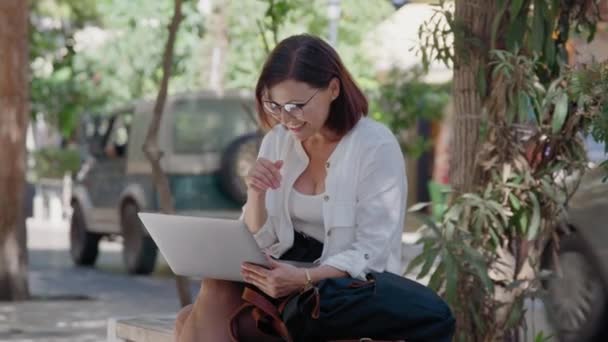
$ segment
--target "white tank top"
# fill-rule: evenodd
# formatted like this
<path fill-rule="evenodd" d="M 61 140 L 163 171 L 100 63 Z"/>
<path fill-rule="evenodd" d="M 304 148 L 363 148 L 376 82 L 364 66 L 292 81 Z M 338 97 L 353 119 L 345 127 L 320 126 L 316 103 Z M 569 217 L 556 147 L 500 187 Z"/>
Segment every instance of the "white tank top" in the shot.
<path fill-rule="evenodd" d="M 315 239 L 321 242 L 324 242 L 325 232 L 324 233 L 323 212 L 323 194 L 311 195 L 302 194 L 294 188 L 290 193 L 289 200 L 289 211 L 293 225 L 295 230 Z"/>

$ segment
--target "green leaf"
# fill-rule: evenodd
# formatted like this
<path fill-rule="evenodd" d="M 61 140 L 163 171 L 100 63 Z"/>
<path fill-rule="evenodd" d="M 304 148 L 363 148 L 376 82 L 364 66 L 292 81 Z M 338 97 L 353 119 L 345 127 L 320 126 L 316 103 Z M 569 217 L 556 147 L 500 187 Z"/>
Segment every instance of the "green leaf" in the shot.
<path fill-rule="evenodd" d="M 493 291 L 493 283 L 488 274 L 488 267 L 483 256 L 477 251 L 471 247 L 467 245 L 463 245 L 463 250 L 467 258 L 466 262 L 469 262 L 477 276 L 482 282 L 486 290 L 489 292 Z"/>
<path fill-rule="evenodd" d="M 478 70 L 476 75 L 476 79 L 478 91 L 478 93 L 482 98 L 486 96 L 487 90 L 486 70 L 485 65 L 482 65 Z"/>
<path fill-rule="evenodd" d="M 521 9 L 523 2 L 523 0 L 512 0 L 510 8 L 511 22 L 513 22 L 518 15 Z"/>
<path fill-rule="evenodd" d="M 438 236 L 442 236 L 442 233 L 438 226 L 436 222 L 426 215 L 423 215 L 419 213 L 414 213 L 415 217 L 422 221 L 422 223 L 426 225 L 428 227 Z"/>
<path fill-rule="evenodd" d="M 441 261 L 438 266 L 433 273 L 430 279 L 428 286 L 435 291 L 439 291 L 441 288 L 445 280 L 445 264 Z"/>
<path fill-rule="evenodd" d="M 535 123 L 538 124 L 541 122 L 540 116 L 541 117 L 542 115 L 542 107 L 540 102 L 537 96 L 540 96 L 538 95 L 537 95 L 533 97 L 533 102 L 535 117 Z"/>
<path fill-rule="evenodd" d="M 417 279 L 421 279 L 427 276 L 440 252 L 440 248 L 434 248 L 436 249 L 431 249 L 426 255 L 426 259 L 424 264 L 423 267 L 420 272 L 417 276 Z"/>
<path fill-rule="evenodd" d="M 497 33 L 507 8 L 507 3 L 508 2 L 500 0 L 498 4 L 499 9 L 495 16 L 493 20 L 491 32 L 491 49 L 493 50 L 495 49 Z"/>
<path fill-rule="evenodd" d="M 417 212 L 421 211 L 426 208 L 430 206 L 433 203 L 427 202 L 423 202 L 425 203 L 418 203 L 414 205 L 408 209 L 408 212 Z"/>
<path fill-rule="evenodd" d="M 551 36 L 547 36 L 545 43 L 544 50 L 544 55 L 547 66 L 551 69 L 554 67 L 556 60 L 556 49 L 555 42 Z"/>
<path fill-rule="evenodd" d="M 560 93 L 554 101 L 555 107 L 552 122 L 552 130 L 553 134 L 557 134 L 561 131 L 566 119 L 568 112 L 568 95 L 564 92 Z"/>
<path fill-rule="evenodd" d="M 588 33 L 587 42 L 590 43 L 592 42 L 595 37 L 595 36 L 597 32 L 597 25 L 590 25 L 588 28 L 589 32 Z"/>
<path fill-rule="evenodd" d="M 445 249 L 442 257 L 445 264 L 446 284 L 445 291 L 446 289 L 446 297 L 449 302 L 454 302 L 456 297 L 457 289 L 457 282 L 459 271 L 457 264 L 450 252 Z"/>
<path fill-rule="evenodd" d="M 556 188 L 548 181 L 544 179 L 541 179 L 541 183 L 543 192 L 550 198 L 555 202 L 561 205 L 563 201 L 560 197 L 558 193 Z"/>
<path fill-rule="evenodd" d="M 509 105 L 507 109 L 507 115 L 506 113 L 507 119 L 507 120 L 509 123 L 513 123 L 515 118 L 516 110 L 517 112 L 516 106 L 512 105 Z"/>
<path fill-rule="evenodd" d="M 535 336 L 534 341 L 535 342 L 548 342 L 553 340 L 554 336 L 552 335 L 545 335 L 543 331 L 541 331 Z"/>
<path fill-rule="evenodd" d="M 484 221 L 481 219 L 480 214 L 473 219 L 473 225 L 475 236 L 480 237 L 478 236 L 482 236 L 482 228 Z"/>
<path fill-rule="evenodd" d="M 542 6 L 538 5 L 540 1 L 535 4 L 534 8 L 533 21 L 531 35 L 531 47 L 532 51 L 542 55 L 544 45 L 545 37 L 545 32 L 544 19 L 542 11 Z"/>
<path fill-rule="evenodd" d="M 518 300 L 515 304 L 511 309 L 511 311 L 507 320 L 506 327 L 507 329 L 512 328 L 518 326 L 522 319 L 526 311 L 526 310 L 523 305 L 523 300 Z"/>
<path fill-rule="evenodd" d="M 451 240 L 453 237 L 455 229 L 456 229 L 455 224 L 453 221 L 448 221 L 444 223 L 444 230 L 445 234 L 444 235 L 446 240 Z"/>
<path fill-rule="evenodd" d="M 530 192 L 530 197 L 532 201 L 533 206 L 532 211 L 532 217 L 530 222 L 530 226 L 528 230 L 527 235 L 528 240 L 532 240 L 536 238 L 540 227 L 541 219 L 541 209 L 540 204 L 536 195 L 534 192 Z"/>
<path fill-rule="evenodd" d="M 519 123 L 524 123 L 536 118 L 529 96 L 524 92 L 519 92 L 518 99 Z"/>
<path fill-rule="evenodd" d="M 469 200 L 476 205 L 480 205 L 479 204 L 484 202 L 484 201 L 479 195 L 472 193 L 466 193 L 462 195 L 462 198 L 466 200 Z"/>
<path fill-rule="evenodd" d="M 526 96 L 526 103 L 528 111 L 527 113 L 528 117 L 528 120 L 537 124 L 539 124 L 538 116 L 536 113 L 535 108 L 531 100 L 530 96 Z"/>
<path fill-rule="evenodd" d="M 445 212 L 445 217 L 447 220 L 451 220 L 455 221 L 458 220 L 463 210 L 463 208 L 462 204 L 456 204 L 452 206 Z"/>
<path fill-rule="evenodd" d="M 486 325 L 481 317 L 480 310 L 475 306 L 475 302 L 473 301 L 468 301 L 467 305 L 470 317 L 472 317 L 475 324 L 477 328 L 481 330 L 482 332 Z M 469 341 L 467 340 L 465 339 L 465 341 Z"/>
<path fill-rule="evenodd" d="M 416 256 L 413 260 L 409 262 L 408 266 L 405 272 L 405 274 L 409 274 L 417 267 L 423 264 L 427 257 L 426 254 L 428 253 L 423 252 Z"/>
<path fill-rule="evenodd" d="M 520 230 L 521 233 L 525 235 L 528 230 L 529 226 L 528 225 L 529 220 L 528 219 L 528 211 L 526 210 L 521 210 L 517 215 L 517 222 L 519 226 Z"/>
<path fill-rule="evenodd" d="M 506 41 L 507 49 L 511 51 L 515 51 L 519 49 L 522 45 L 523 40 L 528 26 L 527 21 L 527 15 L 521 15 L 516 18 L 514 23 L 509 26 L 506 36 Z"/>
<path fill-rule="evenodd" d="M 500 240 L 494 229 L 490 229 L 488 230 L 493 243 L 494 243 L 495 248 L 497 246 L 500 246 Z"/>
<path fill-rule="evenodd" d="M 512 193 L 508 193 L 510 194 L 508 196 L 511 203 L 511 205 L 514 210 L 514 211 L 518 211 L 521 207 L 521 203 L 517 197 Z"/>

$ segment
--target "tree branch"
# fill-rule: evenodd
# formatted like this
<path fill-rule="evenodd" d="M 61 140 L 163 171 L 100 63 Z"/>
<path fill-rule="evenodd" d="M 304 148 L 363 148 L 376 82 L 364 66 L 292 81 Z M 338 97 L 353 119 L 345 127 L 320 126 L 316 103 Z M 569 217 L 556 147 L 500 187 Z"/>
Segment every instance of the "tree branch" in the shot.
<path fill-rule="evenodd" d="M 168 27 L 169 35 L 166 44 L 163 57 L 163 72 L 159 90 L 156 100 L 153 112 L 153 119 L 150 124 L 143 148 L 145 154 L 152 167 L 153 178 L 157 193 L 159 194 L 160 206 L 160 210 L 164 213 L 171 214 L 175 212 L 168 178 L 163 171 L 160 162 L 164 152 L 160 150 L 158 143 L 158 135 L 166 101 L 170 76 L 172 71 L 171 68 L 173 61 L 173 54 L 175 42 L 179 27 L 183 17 L 181 10 L 182 4 L 182 0 L 174 0 L 174 13 L 171 22 Z M 187 278 L 176 276 L 176 284 L 179 297 L 182 307 L 191 303 L 191 294 Z"/>

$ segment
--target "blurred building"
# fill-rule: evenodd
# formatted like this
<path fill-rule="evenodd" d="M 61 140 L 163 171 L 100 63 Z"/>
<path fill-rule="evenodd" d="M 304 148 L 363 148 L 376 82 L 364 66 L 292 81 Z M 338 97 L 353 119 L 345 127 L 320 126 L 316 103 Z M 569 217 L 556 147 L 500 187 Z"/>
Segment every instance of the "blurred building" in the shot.
<path fill-rule="evenodd" d="M 421 25 L 428 23 L 438 24 L 447 28 L 447 24 L 442 15 L 437 14 L 437 7 L 421 3 L 410 3 L 402 6 L 392 15 L 381 23 L 367 35 L 363 44 L 364 50 L 373 61 L 374 67 L 379 74 L 390 72 L 395 69 L 406 70 L 422 66 L 421 57 L 418 51 L 421 43 L 419 32 Z M 452 70 L 442 63 L 434 61 L 429 65 L 429 72 L 423 79 L 429 83 L 444 83 L 452 80 Z M 447 44 L 451 45 L 453 38 L 448 36 Z M 423 34 L 423 39 L 428 35 Z"/>

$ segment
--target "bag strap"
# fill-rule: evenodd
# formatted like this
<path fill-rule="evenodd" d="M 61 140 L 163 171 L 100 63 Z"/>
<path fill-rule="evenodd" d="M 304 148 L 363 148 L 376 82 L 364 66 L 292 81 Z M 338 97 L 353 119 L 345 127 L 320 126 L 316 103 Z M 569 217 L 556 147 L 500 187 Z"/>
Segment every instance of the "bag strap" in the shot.
<path fill-rule="evenodd" d="M 247 287 L 243 290 L 242 298 L 245 302 L 234 312 L 229 321 L 229 331 L 233 342 L 238 342 L 238 317 L 249 309 L 258 328 L 261 321 L 267 321 L 281 338 L 288 342 L 292 342 L 292 339 L 285 324 L 283 322 L 276 306 L 265 297 L 251 288 Z"/>
<path fill-rule="evenodd" d="M 238 325 L 238 317 L 242 314 L 248 309 L 253 310 L 254 306 L 248 303 L 244 303 L 238 308 L 235 311 L 231 316 L 229 320 L 228 325 L 230 337 L 232 342 L 239 342 Z"/>

